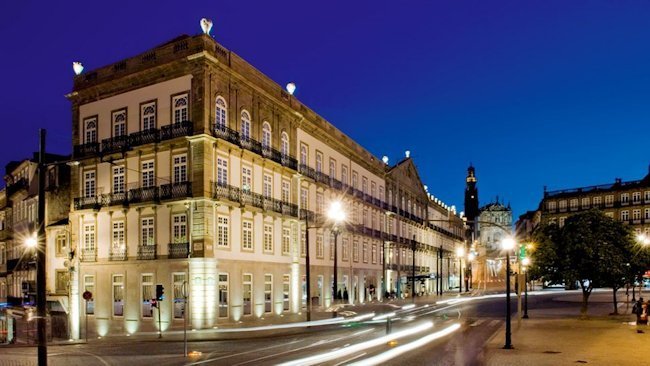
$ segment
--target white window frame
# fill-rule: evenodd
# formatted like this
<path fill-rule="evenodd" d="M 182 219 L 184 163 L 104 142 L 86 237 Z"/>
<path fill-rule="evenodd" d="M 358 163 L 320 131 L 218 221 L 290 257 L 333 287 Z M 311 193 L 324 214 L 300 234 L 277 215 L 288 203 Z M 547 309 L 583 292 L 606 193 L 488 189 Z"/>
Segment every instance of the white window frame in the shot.
<path fill-rule="evenodd" d="M 224 130 L 227 125 L 227 105 L 225 99 L 221 96 L 217 96 L 215 102 L 215 126 L 214 126 L 216 130 Z"/>
<path fill-rule="evenodd" d="M 220 156 L 217 156 L 217 183 L 221 185 L 228 185 L 228 161 L 227 159 Z"/>
<path fill-rule="evenodd" d="M 274 250 L 273 245 L 273 225 L 271 224 L 265 223 L 264 225 L 263 240 L 263 249 L 265 253 L 273 253 Z"/>
<path fill-rule="evenodd" d="M 152 158 L 151 160 L 146 160 L 141 162 L 141 186 L 144 188 L 154 187 L 156 185 L 155 172 L 155 162 Z"/>
<path fill-rule="evenodd" d="M 243 140 L 247 141 L 251 138 L 252 134 L 252 130 L 251 119 L 250 114 L 245 110 L 244 109 L 241 113 L 241 133 L 240 135 Z"/>
<path fill-rule="evenodd" d="M 272 146 L 272 130 L 270 124 L 266 121 L 264 121 L 262 125 L 262 148 L 269 151 Z"/>
<path fill-rule="evenodd" d="M 124 287 L 125 283 L 125 278 L 124 274 L 113 274 L 112 277 L 112 311 L 112 317 L 117 318 L 121 318 L 124 316 L 124 312 L 125 298 L 126 292 Z M 121 293 L 120 300 L 119 299 L 120 304 L 118 306 L 118 299 L 116 295 L 118 288 Z"/>
<path fill-rule="evenodd" d="M 254 314 L 254 306 L 255 308 L 254 299 L 254 289 L 253 284 L 254 279 L 252 273 L 242 273 L 242 313 L 245 317 Z M 246 298 L 248 294 L 248 300 L 249 302 L 248 307 L 247 311 Z"/>
<path fill-rule="evenodd" d="M 156 244 L 155 219 L 152 215 L 151 217 L 142 217 L 140 220 L 140 246 L 155 246 Z"/>
<path fill-rule="evenodd" d="M 126 189 L 126 176 L 125 178 L 126 169 L 124 165 L 112 166 L 113 179 L 112 190 L 113 193 L 125 193 Z"/>
<path fill-rule="evenodd" d="M 176 214 L 172 215 L 172 243 L 188 243 L 187 226 L 187 214 L 183 213 L 179 213 L 181 214 Z"/>
<path fill-rule="evenodd" d="M 98 121 L 97 117 L 92 117 L 84 120 L 84 143 L 86 144 L 93 143 L 97 143 L 97 132 L 98 128 L 97 127 Z"/>
<path fill-rule="evenodd" d="M 290 228 L 286 227 L 282 227 L 282 254 L 285 255 L 290 255 L 291 251 L 291 232 Z"/>
<path fill-rule="evenodd" d="M 126 136 L 127 134 L 127 114 L 126 109 L 122 109 L 112 113 L 112 131 L 113 137 Z"/>
<path fill-rule="evenodd" d="M 187 93 L 182 94 L 178 95 L 172 97 L 172 111 L 173 123 L 175 124 L 187 121 L 189 120 L 189 97 Z"/>
<path fill-rule="evenodd" d="M 152 130 L 156 128 L 157 113 L 156 102 L 155 101 L 147 103 L 141 105 L 141 111 L 140 109 L 141 117 L 141 125 L 142 131 Z"/>
<path fill-rule="evenodd" d="M 254 242 L 253 237 L 254 233 L 253 232 L 253 228 L 254 224 L 252 220 L 246 219 L 242 219 L 242 231 L 241 250 L 250 252 L 254 251 L 253 242 Z"/>
<path fill-rule="evenodd" d="M 187 154 L 179 154 L 173 156 L 173 183 L 183 183 L 188 181 L 188 173 L 187 166 L 188 168 L 187 159 Z"/>
<path fill-rule="evenodd" d="M 217 246 L 221 248 L 225 248 L 229 247 L 229 218 L 220 214 L 217 218 Z"/>
<path fill-rule="evenodd" d="M 86 198 L 91 198 L 96 196 L 96 170 L 84 170 L 83 175 L 84 173 L 83 191 L 84 189 L 83 196 Z"/>
<path fill-rule="evenodd" d="M 289 156 L 289 137 L 287 133 L 286 132 L 282 132 L 281 143 L 281 153 L 283 157 Z"/>

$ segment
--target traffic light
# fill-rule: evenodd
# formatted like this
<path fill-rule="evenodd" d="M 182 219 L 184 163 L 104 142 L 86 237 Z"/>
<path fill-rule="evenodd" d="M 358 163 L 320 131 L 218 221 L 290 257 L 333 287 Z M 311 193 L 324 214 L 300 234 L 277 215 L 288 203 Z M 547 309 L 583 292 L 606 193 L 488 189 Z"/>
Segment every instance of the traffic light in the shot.
<path fill-rule="evenodd" d="M 164 300 L 164 289 L 163 285 L 159 284 L 157 285 L 156 286 L 156 298 L 159 302 L 160 301 Z"/>

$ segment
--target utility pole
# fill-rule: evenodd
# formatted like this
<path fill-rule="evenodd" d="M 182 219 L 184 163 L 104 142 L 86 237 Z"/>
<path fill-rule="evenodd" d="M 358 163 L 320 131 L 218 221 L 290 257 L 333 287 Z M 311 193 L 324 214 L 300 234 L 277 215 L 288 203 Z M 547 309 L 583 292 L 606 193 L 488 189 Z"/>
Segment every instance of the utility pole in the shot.
<path fill-rule="evenodd" d="M 36 285 L 37 297 L 38 361 L 38 366 L 47 366 L 47 350 L 46 327 L 46 254 L 45 221 L 45 178 L 46 174 L 45 170 L 45 149 L 46 129 L 40 129 L 40 142 L 38 166 L 38 228 L 36 257 L 37 263 Z"/>

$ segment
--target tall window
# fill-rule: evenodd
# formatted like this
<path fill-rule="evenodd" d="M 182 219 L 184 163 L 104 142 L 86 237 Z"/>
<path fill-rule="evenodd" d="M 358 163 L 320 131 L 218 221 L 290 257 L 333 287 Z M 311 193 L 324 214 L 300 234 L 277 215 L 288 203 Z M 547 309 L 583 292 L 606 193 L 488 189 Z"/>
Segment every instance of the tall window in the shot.
<path fill-rule="evenodd" d="M 272 145 L 271 134 L 271 127 L 269 123 L 264 121 L 262 131 L 262 147 L 266 149 L 270 149 Z"/>
<path fill-rule="evenodd" d="M 329 241 L 329 254 L 330 260 L 334 260 L 334 252 L 336 244 L 334 235 L 330 230 Z"/>
<path fill-rule="evenodd" d="M 271 253 L 273 252 L 273 226 L 269 224 L 265 224 L 264 227 L 264 231 L 263 242 L 264 252 Z"/>
<path fill-rule="evenodd" d="M 250 251 L 253 250 L 253 222 L 249 220 L 245 220 L 243 221 L 242 222 L 242 250 Z"/>
<path fill-rule="evenodd" d="M 639 203 L 641 200 L 641 192 L 634 192 L 632 195 L 632 199 L 633 203 Z"/>
<path fill-rule="evenodd" d="M 622 212 L 621 210 L 620 217 L 621 221 L 625 221 L 629 220 L 629 211 L 627 210 L 623 210 Z"/>
<path fill-rule="evenodd" d="M 264 174 L 263 189 L 263 193 L 264 197 L 268 198 L 272 197 L 272 184 L 273 186 L 272 180 L 272 176 L 268 174 Z"/>
<path fill-rule="evenodd" d="M 323 165 L 322 167 L 323 163 L 322 161 L 323 159 L 322 153 L 318 152 L 316 152 L 316 164 L 315 169 L 317 173 L 321 173 L 322 171 Z"/>
<path fill-rule="evenodd" d="M 224 130 L 226 126 L 227 122 L 227 110 L 225 100 L 220 96 L 216 97 L 215 120 L 215 129 L 220 130 Z"/>
<path fill-rule="evenodd" d="M 648 220 L 649 218 L 650 220 L 650 208 L 645 208 L 644 211 L 644 219 Z"/>
<path fill-rule="evenodd" d="M 353 243 L 353 260 L 354 262 L 358 262 L 359 260 L 359 244 L 357 240 L 354 240 Z"/>
<path fill-rule="evenodd" d="M 156 102 L 152 102 L 141 105 L 141 116 L 142 122 L 141 120 L 142 130 L 144 131 L 156 128 Z"/>
<path fill-rule="evenodd" d="M 320 259 L 324 258 L 324 243 L 323 236 L 322 234 L 318 234 L 316 238 L 316 247 L 317 249 L 316 253 L 316 257 Z"/>
<path fill-rule="evenodd" d="M 227 247 L 229 244 L 229 222 L 227 217 L 223 216 L 218 216 L 217 225 L 217 246 L 222 247 Z"/>
<path fill-rule="evenodd" d="M 185 300 L 183 290 L 184 284 L 186 280 L 186 276 L 185 273 L 180 272 L 178 273 L 172 273 L 172 283 L 173 287 L 172 291 L 173 299 L 173 317 L 176 319 L 182 319 L 184 314 L 185 304 Z"/>
<path fill-rule="evenodd" d="M 89 315 L 94 315 L 94 307 L 95 285 L 95 277 L 92 275 L 85 275 L 84 278 L 84 291 L 87 291 L 93 294 L 93 298 L 87 301 L 85 301 L 86 306 L 85 307 L 85 313 Z"/>
<path fill-rule="evenodd" d="M 343 165 L 341 167 L 341 180 L 343 184 L 349 184 L 348 179 L 348 171 L 347 166 Z"/>
<path fill-rule="evenodd" d="M 242 190 L 249 192 L 252 190 L 252 170 L 250 167 L 246 166 L 242 166 Z"/>
<path fill-rule="evenodd" d="M 624 193 L 620 195 L 620 200 L 622 204 L 628 204 L 629 202 L 629 193 Z"/>
<path fill-rule="evenodd" d="M 85 224 L 84 227 L 84 248 L 83 248 L 85 252 L 94 252 L 95 250 L 95 225 L 93 224 Z"/>
<path fill-rule="evenodd" d="M 252 312 L 253 285 L 253 275 L 249 273 L 245 273 L 243 276 L 242 286 L 243 285 L 242 291 L 243 309 L 243 315 L 250 315 Z"/>
<path fill-rule="evenodd" d="M 219 311 L 218 316 L 222 318 L 228 318 L 229 300 L 229 275 L 226 273 L 221 273 L 218 275 L 219 281 L 218 287 L 219 293 Z"/>
<path fill-rule="evenodd" d="M 177 155 L 173 157 L 173 178 L 175 183 L 187 182 L 187 155 L 183 154 L 184 155 Z"/>
<path fill-rule="evenodd" d="M 373 264 L 376 264 L 377 262 L 377 244 L 373 242 L 372 247 L 371 260 Z"/>
<path fill-rule="evenodd" d="M 304 165 L 308 165 L 308 154 L 306 145 L 302 144 L 301 143 L 300 150 L 300 164 Z"/>
<path fill-rule="evenodd" d="M 85 120 L 84 123 L 85 128 L 84 135 L 84 143 L 88 144 L 89 143 L 93 143 L 97 142 L 97 119 L 96 117 Z"/>
<path fill-rule="evenodd" d="M 246 111 L 242 111 L 241 114 L 241 135 L 242 139 L 247 140 L 249 140 L 251 136 L 251 119 L 249 113 Z"/>
<path fill-rule="evenodd" d="M 153 159 L 148 161 L 143 161 L 141 164 L 142 186 L 143 188 L 152 187 L 155 185 L 155 176 L 154 163 Z"/>
<path fill-rule="evenodd" d="M 155 245 L 155 238 L 154 217 L 141 218 L 141 246 L 148 246 Z"/>
<path fill-rule="evenodd" d="M 364 240 L 363 244 L 362 253 L 363 262 L 366 263 L 368 262 L 368 242 Z"/>
<path fill-rule="evenodd" d="M 121 110 L 116 112 L 113 112 L 112 116 L 113 122 L 113 137 L 126 136 L 126 110 Z"/>
<path fill-rule="evenodd" d="M 112 240 L 111 253 L 115 254 L 120 253 L 120 254 L 125 252 L 125 221 L 121 220 L 117 221 L 114 221 L 112 225 Z"/>
<path fill-rule="evenodd" d="M 341 244 L 342 252 L 342 260 L 344 261 L 348 261 L 349 254 L 348 247 L 348 238 L 344 237 L 342 240 L 342 246 Z"/>
<path fill-rule="evenodd" d="M 173 113 L 174 123 L 178 123 L 183 122 L 188 120 L 188 97 L 187 93 L 182 95 L 179 95 L 172 98 Z"/>
<path fill-rule="evenodd" d="M 375 182 L 371 182 L 371 196 L 376 198 L 377 197 L 376 184 Z"/>
<path fill-rule="evenodd" d="M 284 156 L 289 156 L 289 137 L 287 133 L 286 132 L 282 132 L 281 141 L 281 154 Z"/>
<path fill-rule="evenodd" d="M 612 195 L 606 195 L 605 198 L 605 205 L 606 207 L 610 207 L 613 206 L 614 196 Z M 562 208 L 561 206 L 560 208 Z"/>
<path fill-rule="evenodd" d="M 634 209 L 632 213 L 632 219 L 635 220 L 640 220 L 641 218 L 641 210 L 639 209 Z"/>
<path fill-rule="evenodd" d="M 223 185 L 227 185 L 228 183 L 228 162 L 225 158 L 217 157 L 217 180 L 218 184 Z"/>
<path fill-rule="evenodd" d="M 286 274 L 284 275 L 283 276 L 283 310 L 285 311 L 289 310 L 290 288 L 290 275 Z"/>
<path fill-rule="evenodd" d="M 113 299 L 113 316 L 123 316 L 124 312 L 124 275 L 120 274 L 112 275 Z"/>
<path fill-rule="evenodd" d="M 317 192 L 316 197 L 316 212 L 320 214 L 324 214 L 324 198 L 323 193 L 319 192 Z"/>
<path fill-rule="evenodd" d="M 592 202 L 594 206 L 595 207 L 599 207 L 601 204 L 601 197 L 599 196 L 595 197 L 593 197 Z M 552 208 L 555 209 L 555 207 Z"/>
<path fill-rule="evenodd" d="M 368 180 L 365 176 L 363 177 L 362 178 L 362 192 L 365 194 L 369 193 L 368 192 Z"/>
<path fill-rule="evenodd" d="M 153 316 L 152 298 L 153 300 L 155 296 L 154 289 L 153 274 L 141 274 L 141 291 L 142 295 L 141 302 L 142 306 L 141 309 L 143 318 L 149 318 Z"/>
<path fill-rule="evenodd" d="M 291 203 L 290 194 L 290 182 L 287 180 L 283 180 L 282 183 L 282 196 L 281 198 L 283 202 Z"/>
<path fill-rule="evenodd" d="M 290 253 L 290 229 L 288 228 L 283 228 L 282 231 L 282 254 L 285 255 L 289 255 Z"/>
<path fill-rule="evenodd" d="M 125 167 L 123 166 L 113 166 L 113 170 L 112 168 L 113 174 L 113 193 L 124 193 L 125 191 Z"/>
<path fill-rule="evenodd" d="M 301 188 L 300 198 L 300 202 L 301 206 L 300 208 L 304 210 L 308 210 L 309 209 L 308 204 L 308 192 L 307 188 Z"/>
<path fill-rule="evenodd" d="M 581 204 L 583 209 L 589 208 L 590 203 L 590 199 L 588 198 L 582 198 L 582 200 Z"/>
<path fill-rule="evenodd" d="M 272 274 L 265 274 L 264 276 L 265 280 L 264 285 L 264 302 L 265 306 L 264 311 L 266 313 L 270 313 L 272 312 L 273 298 L 273 278 Z"/>
<path fill-rule="evenodd" d="M 306 231 L 304 228 L 301 230 L 300 245 L 300 255 L 301 257 L 305 257 L 306 255 Z"/>
<path fill-rule="evenodd" d="M 358 187 L 358 176 L 357 172 L 353 171 L 352 174 L 352 184 L 351 184 L 353 188 L 357 189 Z"/>
<path fill-rule="evenodd" d="M 88 171 L 84 171 L 84 194 L 83 194 L 85 198 L 95 197 L 96 193 L 96 172 L 93 170 L 86 170 Z"/>
<path fill-rule="evenodd" d="M 645 203 L 646 203 L 650 202 L 650 191 L 644 191 L 644 199 Z"/>
<path fill-rule="evenodd" d="M 57 257 L 61 256 L 65 256 L 68 254 L 67 245 L 67 236 L 64 232 L 63 234 L 57 234 L 56 239 L 56 250 L 55 252 Z M 4 264 L 3 258 L 4 250 L 4 245 L 0 245 L 0 264 Z"/>
<path fill-rule="evenodd" d="M 172 234 L 174 243 L 188 243 L 187 232 L 187 214 L 177 214 L 172 216 Z"/>

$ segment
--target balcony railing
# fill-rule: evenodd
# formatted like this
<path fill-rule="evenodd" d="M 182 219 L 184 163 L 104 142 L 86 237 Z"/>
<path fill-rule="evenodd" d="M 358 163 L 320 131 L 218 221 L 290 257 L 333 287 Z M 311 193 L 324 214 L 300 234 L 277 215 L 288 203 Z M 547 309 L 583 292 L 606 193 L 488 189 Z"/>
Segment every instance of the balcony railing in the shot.
<path fill-rule="evenodd" d="M 26 189 L 28 186 L 28 182 L 26 178 L 21 178 L 11 184 L 7 185 L 6 190 L 6 194 L 8 197 L 12 195 L 22 189 Z"/>
<path fill-rule="evenodd" d="M 256 207 L 269 211 L 273 211 L 285 215 L 296 217 L 298 216 L 298 210 L 296 205 L 269 197 L 265 197 L 262 195 L 222 183 L 217 182 L 213 182 L 213 198 L 220 200 L 226 200 Z"/>
<path fill-rule="evenodd" d="M 112 248 L 110 253 L 109 254 L 109 260 L 112 261 L 123 261 L 127 260 L 128 257 L 126 248 Z"/>
<path fill-rule="evenodd" d="M 193 133 L 193 124 L 190 120 L 163 126 L 159 129 L 154 128 L 132 133 L 129 135 L 118 136 L 102 140 L 101 146 L 98 142 L 81 144 L 74 146 L 74 157 L 79 158 L 101 154 L 107 154 L 126 151 L 132 147 L 151 143 L 155 143 L 184 136 L 191 136 Z"/>
<path fill-rule="evenodd" d="M 160 186 L 159 196 L 161 200 L 191 197 L 192 195 L 192 186 L 191 182 L 185 181 L 187 182 L 182 182 L 166 184 Z"/>
<path fill-rule="evenodd" d="M 213 131 L 213 135 L 214 133 L 215 137 L 220 138 L 234 144 L 239 144 L 239 133 L 225 126 L 217 125 L 215 125 Z"/>
<path fill-rule="evenodd" d="M 102 140 L 102 150 L 101 148 L 102 153 L 110 153 L 124 151 L 128 149 L 129 145 L 129 139 L 128 135 L 124 135 L 120 136 L 117 136 L 110 138 Z"/>
<path fill-rule="evenodd" d="M 128 199 L 130 203 L 138 203 L 143 202 L 158 201 L 159 197 L 159 188 L 155 186 L 150 187 L 144 187 L 132 189 L 129 191 L 129 195 Z"/>
<path fill-rule="evenodd" d="M 169 243 L 169 258 L 188 258 L 189 254 L 189 244 L 188 242 L 184 242 L 182 243 Z"/>
<path fill-rule="evenodd" d="M 152 245 L 140 245 L 138 248 L 138 259 L 141 260 L 151 260 L 156 259 L 157 255 L 157 251 L 156 250 L 157 246 L 154 244 Z"/>
<path fill-rule="evenodd" d="M 103 206 L 126 205 L 128 204 L 128 193 L 126 192 L 117 192 L 115 193 L 111 193 L 102 195 L 101 203 Z"/>
<path fill-rule="evenodd" d="M 97 260 L 97 253 L 96 248 L 82 248 L 81 258 L 80 258 L 82 262 L 96 262 Z"/>
<path fill-rule="evenodd" d="M 80 158 L 88 156 L 96 155 L 98 154 L 100 149 L 98 148 L 100 147 L 98 142 L 89 142 L 91 143 L 86 143 L 79 145 L 74 146 L 74 149 L 73 154 L 75 158 Z"/>
<path fill-rule="evenodd" d="M 78 197 L 74 199 L 74 204 L 75 210 L 78 210 L 92 208 L 97 208 L 99 207 L 101 202 L 100 197 L 96 196 L 92 196 L 88 197 Z"/>

